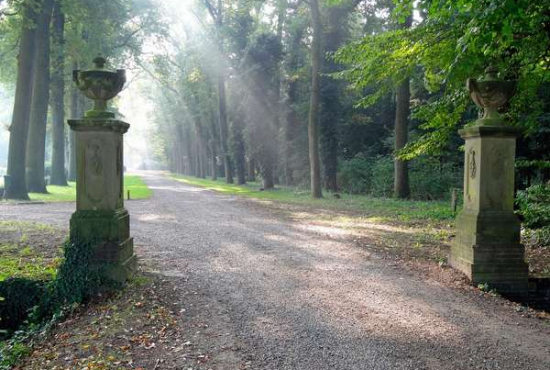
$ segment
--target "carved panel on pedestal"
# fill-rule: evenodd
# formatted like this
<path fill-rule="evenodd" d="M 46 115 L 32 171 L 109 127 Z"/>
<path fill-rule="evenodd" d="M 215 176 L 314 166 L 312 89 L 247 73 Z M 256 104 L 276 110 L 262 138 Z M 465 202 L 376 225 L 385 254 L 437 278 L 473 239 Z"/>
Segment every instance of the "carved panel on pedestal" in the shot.
<path fill-rule="evenodd" d="M 119 183 L 119 191 L 118 206 L 122 208 L 123 194 L 123 171 L 122 169 L 123 165 L 122 150 L 122 146 L 118 145 L 116 149 L 117 160 L 116 162 L 117 166 L 116 170 Z"/>
<path fill-rule="evenodd" d="M 491 167 L 492 175 L 495 180 L 499 180 L 504 176 L 507 166 L 506 159 L 506 155 L 497 147 L 493 147 L 491 151 Z"/>
<path fill-rule="evenodd" d="M 476 153 L 475 149 L 471 146 L 467 154 L 466 162 L 467 166 L 466 183 L 466 187 L 465 192 L 467 200 L 471 202 L 471 183 L 470 185 L 471 180 L 475 179 L 477 174 Z"/>
<path fill-rule="evenodd" d="M 104 170 L 102 160 L 102 144 L 100 140 L 96 139 L 92 139 L 85 147 L 85 170 L 84 168 L 85 179 L 84 184 L 86 197 L 93 203 L 98 203 L 102 201 L 104 189 L 103 188 Z"/>

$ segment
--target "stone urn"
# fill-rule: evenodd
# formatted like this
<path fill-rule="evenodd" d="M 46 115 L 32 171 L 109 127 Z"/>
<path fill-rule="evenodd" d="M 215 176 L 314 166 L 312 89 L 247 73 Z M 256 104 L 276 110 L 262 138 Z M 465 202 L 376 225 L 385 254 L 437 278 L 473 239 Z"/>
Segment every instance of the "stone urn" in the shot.
<path fill-rule="evenodd" d="M 108 280 L 123 284 L 134 272 L 136 265 L 136 257 L 133 251 L 133 239 L 130 234 L 130 217 L 124 206 L 124 185 L 123 136 L 130 127 L 128 123 L 115 119 L 115 113 L 107 111 L 107 101 L 113 98 L 121 91 L 125 81 L 125 70 L 110 71 L 104 68 L 106 60 L 100 56 L 93 60 L 95 67 L 87 71 L 73 71 L 74 81 L 83 94 L 94 101 L 93 109 L 85 113 L 85 117 L 78 119 L 71 119 L 67 122 L 75 134 L 77 171 L 76 188 L 76 211 L 71 218 L 70 237 L 72 241 L 89 244 L 93 251 L 91 265 L 97 267 Z"/>
<path fill-rule="evenodd" d="M 107 101 L 114 98 L 122 89 L 126 81 L 125 70 L 119 69 L 113 72 L 105 67 L 106 59 L 100 56 L 93 58 L 94 68 L 86 71 L 73 70 L 73 79 L 78 89 L 82 91 L 84 95 L 94 101 L 93 109 L 85 113 L 85 118 L 115 118 L 114 113 L 107 110 Z"/>
<path fill-rule="evenodd" d="M 455 268 L 463 272 L 475 284 L 484 284 L 504 295 L 519 301 L 524 301 L 528 294 L 528 267 L 525 261 L 524 247 L 520 241 L 520 222 L 514 212 L 514 166 L 516 146 L 516 139 L 520 132 L 518 128 L 506 125 L 498 110 L 504 107 L 514 95 L 516 88 L 516 81 L 502 81 L 497 78 L 497 69 L 489 66 L 482 80 L 467 79 L 467 87 L 475 104 L 484 110 L 483 117 L 477 120 L 474 125 L 466 127 L 458 132 L 465 141 L 464 176 L 464 206 L 456 220 L 457 230 L 456 238 L 452 242 L 449 263 Z"/>
<path fill-rule="evenodd" d="M 472 99 L 476 105 L 484 110 L 482 119 L 476 123 L 484 125 L 502 125 L 504 121 L 498 110 L 507 104 L 514 95 L 516 91 L 516 81 L 502 81 L 497 78 L 498 70 L 495 66 L 490 66 L 485 71 L 485 77 L 479 80 L 473 79 L 467 79 L 467 87 L 470 93 Z"/>

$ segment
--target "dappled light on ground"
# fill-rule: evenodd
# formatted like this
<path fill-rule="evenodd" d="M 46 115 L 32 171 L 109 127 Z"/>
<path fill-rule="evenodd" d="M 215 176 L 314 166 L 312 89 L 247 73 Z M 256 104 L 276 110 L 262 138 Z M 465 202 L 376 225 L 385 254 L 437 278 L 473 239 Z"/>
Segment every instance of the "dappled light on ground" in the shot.
<path fill-rule="evenodd" d="M 141 173 L 155 193 L 151 199 L 127 204 L 132 217 L 132 231 L 142 266 L 165 279 L 176 279 L 178 288 L 170 299 L 196 305 L 192 307 L 208 327 L 199 329 L 191 342 L 209 343 L 208 366 L 224 368 L 228 361 L 244 363 L 259 369 L 292 368 L 324 370 L 377 368 L 398 369 L 431 368 L 454 370 L 475 368 L 475 364 L 486 363 L 488 369 L 515 370 L 520 368 L 545 369 L 550 362 L 546 346 L 549 334 L 543 324 L 523 316 L 498 297 L 487 296 L 467 287 L 448 269 L 435 266 L 444 278 L 440 281 L 415 270 L 407 270 L 390 255 L 387 259 L 379 248 L 394 244 L 396 249 L 419 241 L 414 227 L 376 224 L 363 219 L 356 228 L 341 214 L 320 214 L 294 206 L 261 205 L 255 200 L 245 200 L 186 185 L 162 178 L 161 173 Z M 30 213 L 10 206 L 6 217 L 24 218 L 41 217 L 68 218 L 71 210 L 62 206 L 35 205 Z M 219 351 L 227 340 L 238 350 Z M 167 351 L 166 358 L 179 358 L 183 353 Z"/>

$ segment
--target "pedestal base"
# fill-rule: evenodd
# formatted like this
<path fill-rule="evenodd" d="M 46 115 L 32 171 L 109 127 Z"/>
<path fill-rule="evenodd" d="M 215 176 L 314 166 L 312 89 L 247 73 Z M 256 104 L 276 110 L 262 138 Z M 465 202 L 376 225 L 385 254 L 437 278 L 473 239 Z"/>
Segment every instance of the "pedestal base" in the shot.
<path fill-rule="evenodd" d="M 130 237 L 129 230 L 129 214 L 124 208 L 113 211 L 87 211 L 81 210 L 73 213 L 70 223 L 70 237 L 72 242 L 87 243 L 93 248 L 91 259 L 92 264 L 101 266 L 106 278 L 113 281 L 121 284 L 127 281 L 133 274 L 136 268 L 137 263 L 137 259 L 133 251 L 133 238 Z"/>
<path fill-rule="evenodd" d="M 528 266 L 524 259 L 524 247 L 519 241 L 520 222 L 513 213 L 471 213 L 464 211 L 457 217 L 457 226 L 458 234 L 452 245 L 449 261 L 450 265 L 466 274 L 473 284 L 487 284 L 490 288 L 512 299 L 522 301 L 526 300 L 528 295 Z"/>

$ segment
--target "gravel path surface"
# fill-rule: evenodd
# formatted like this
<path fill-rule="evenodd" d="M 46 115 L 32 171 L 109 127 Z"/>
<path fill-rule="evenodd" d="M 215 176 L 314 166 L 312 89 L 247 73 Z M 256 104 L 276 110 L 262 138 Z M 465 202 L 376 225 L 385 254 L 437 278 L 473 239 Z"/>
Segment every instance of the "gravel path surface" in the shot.
<path fill-rule="evenodd" d="M 263 206 L 238 198 L 184 185 L 152 172 L 143 175 L 154 194 L 150 200 L 128 202 L 137 254 L 149 268 L 180 282 L 173 298 L 187 305 L 190 322 L 204 323 L 191 339 L 205 348 L 211 360 L 198 368 L 225 369 L 315 370 L 390 369 L 550 369 L 550 325 L 533 318 L 526 318 L 503 304 L 426 279 L 412 272 L 391 266 L 371 252 L 352 246 L 350 232 L 342 229 L 294 221 Z M 37 205 L 0 206 L 0 219 L 32 220 L 66 226 L 75 204 L 45 204 Z"/>

